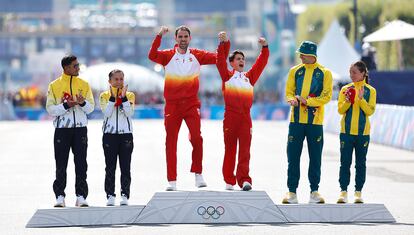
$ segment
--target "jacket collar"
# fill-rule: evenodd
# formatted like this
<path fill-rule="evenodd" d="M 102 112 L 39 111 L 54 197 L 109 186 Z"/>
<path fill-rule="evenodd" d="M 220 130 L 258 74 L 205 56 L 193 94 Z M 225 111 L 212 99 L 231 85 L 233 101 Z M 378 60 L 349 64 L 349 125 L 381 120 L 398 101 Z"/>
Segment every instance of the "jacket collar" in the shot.
<path fill-rule="evenodd" d="M 70 80 L 71 76 L 73 78 L 75 78 L 78 76 L 74 76 L 68 75 L 64 73 L 62 73 L 61 78 L 66 81 L 66 80 Z"/>
<path fill-rule="evenodd" d="M 306 69 L 314 69 L 320 65 L 318 64 L 320 63 L 316 62 L 312 64 L 303 64 Z"/>
<path fill-rule="evenodd" d="M 356 82 L 353 82 L 354 86 L 358 88 L 359 88 L 365 85 L 366 83 L 365 82 L 365 78 L 364 80 Z"/>

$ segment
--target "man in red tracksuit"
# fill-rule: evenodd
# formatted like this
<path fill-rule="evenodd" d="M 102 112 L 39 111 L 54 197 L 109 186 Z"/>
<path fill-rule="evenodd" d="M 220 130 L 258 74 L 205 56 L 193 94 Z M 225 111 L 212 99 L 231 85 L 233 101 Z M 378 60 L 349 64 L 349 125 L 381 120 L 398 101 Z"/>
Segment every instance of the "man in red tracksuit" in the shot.
<path fill-rule="evenodd" d="M 178 135 L 182 121 L 185 121 L 189 130 L 189 139 L 193 147 L 191 172 L 195 172 L 195 180 L 196 187 L 205 187 L 207 186 L 202 176 L 202 141 L 200 126 L 200 102 L 198 98 L 200 66 L 206 64 L 216 64 L 216 53 L 208 52 L 203 50 L 188 48 L 191 38 L 190 30 L 185 26 L 178 27 L 175 32 L 175 40 L 177 44 L 174 48 L 161 51 L 157 49 L 160 47 L 162 36 L 168 32 L 168 28 L 163 25 L 153 41 L 149 54 L 150 60 L 164 66 L 165 72 L 164 97 L 166 102 L 164 112 L 164 121 L 166 132 L 166 149 L 167 171 L 167 177 L 169 184 L 166 190 L 171 191 L 177 190 L 176 184 L 177 148 L 177 143 Z"/>
<path fill-rule="evenodd" d="M 218 47 L 217 62 L 217 67 L 223 82 L 222 90 L 223 89 L 225 104 L 225 111 L 223 125 L 225 148 L 225 154 L 222 168 L 224 180 L 226 184 L 226 190 L 233 190 L 233 186 L 237 182 L 242 190 L 247 191 L 252 190 L 252 181 L 249 174 L 250 149 L 252 133 L 252 123 L 250 114 L 253 98 L 253 87 L 267 64 L 269 53 L 268 44 L 264 38 L 259 38 L 258 42 L 261 44 L 262 48 L 261 52 L 253 66 L 248 72 L 244 72 L 245 59 L 243 52 L 237 50 L 233 51 L 229 58 L 230 64 L 233 70 L 228 72 L 226 60 L 226 57 L 230 48 L 230 43 L 225 32 L 220 32 L 219 37 L 220 43 Z M 234 173 L 236 159 L 237 143 L 239 143 L 238 165 L 235 176 Z"/>

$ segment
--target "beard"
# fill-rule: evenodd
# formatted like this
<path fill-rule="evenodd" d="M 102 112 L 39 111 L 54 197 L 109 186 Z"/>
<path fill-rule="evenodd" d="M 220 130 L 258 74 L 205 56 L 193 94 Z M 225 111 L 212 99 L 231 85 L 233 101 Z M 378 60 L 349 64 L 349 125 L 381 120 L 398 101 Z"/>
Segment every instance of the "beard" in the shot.
<path fill-rule="evenodd" d="M 180 43 L 179 46 L 179 48 L 186 51 L 188 48 L 188 44 L 186 43 L 184 44 Z"/>

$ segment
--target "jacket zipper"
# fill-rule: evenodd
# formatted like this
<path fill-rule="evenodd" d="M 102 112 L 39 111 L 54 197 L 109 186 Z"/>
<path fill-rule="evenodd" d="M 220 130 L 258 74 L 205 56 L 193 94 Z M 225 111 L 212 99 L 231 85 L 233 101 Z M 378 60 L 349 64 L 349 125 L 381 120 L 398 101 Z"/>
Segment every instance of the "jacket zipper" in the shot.
<path fill-rule="evenodd" d="M 118 134 L 118 114 L 119 106 L 117 106 L 116 109 L 116 134 Z M 117 97 L 116 100 L 118 97 L 119 87 L 117 90 L 116 97 Z"/>
<path fill-rule="evenodd" d="M 76 127 L 76 121 L 75 112 L 75 108 L 74 106 L 73 112 L 73 116 L 74 122 L 73 127 Z M 71 76 L 70 81 L 70 92 L 73 99 L 72 84 L 72 77 L 74 76 Z"/>
<path fill-rule="evenodd" d="M 127 116 L 128 129 L 130 131 L 131 131 L 130 126 L 129 118 Z"/>
<path fill-rule="evenodd" d="M 57 128 L 59 128 L 60 118 L 60 116 L 58 116 L 57 119 Z"/>
<path fill-rule="evenodd" d="M 106 118 L 105 122 L 104 123 L 104 128 L 103 132 L 105 133 L 107 125 L 108 119 L 110 118 Z"/>

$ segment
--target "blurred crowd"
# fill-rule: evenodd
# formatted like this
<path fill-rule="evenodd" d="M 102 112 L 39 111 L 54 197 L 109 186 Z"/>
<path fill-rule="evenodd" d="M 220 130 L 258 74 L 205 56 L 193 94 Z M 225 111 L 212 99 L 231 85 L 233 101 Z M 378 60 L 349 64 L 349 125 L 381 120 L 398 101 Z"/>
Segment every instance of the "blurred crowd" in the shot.
<path fill-rule="evenodd" d="M 5 94 L 2 94 L 7 100 L 12 101 L 14 107 L 37 108 L 44 108 L 46 103 L 46 92 L 41 91 L 38 87 L 34 86 L 26 87 L 20 89 L 16 92 L 9 92 Z M 142 93 L 134 92 L 136 96 L 135 105 L 155 105 L 164 103 L 163 92 L 161 91 L 151 91 Z M 224 103 L 223 96 L 221 91 L 206 91 L 198 93 L 203 106 L 204 105 L 209 106 L 214 105 L 223 105 Z M 279 95 L 274 91 L 255 91 L 255 96 L 254 103 L 260 103 L 264 104 L 275 103 L 279 102 Z M 100 105 L 99 104 L 99 95 L 102 91 L 93 90 L 96 106 Z"/>

